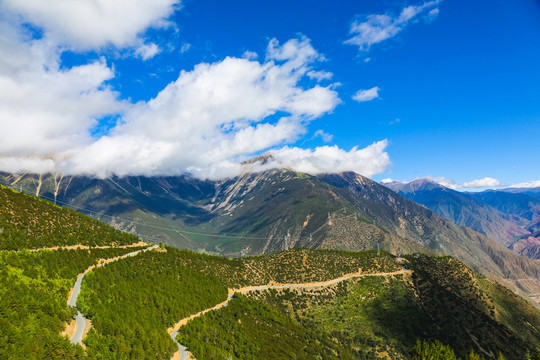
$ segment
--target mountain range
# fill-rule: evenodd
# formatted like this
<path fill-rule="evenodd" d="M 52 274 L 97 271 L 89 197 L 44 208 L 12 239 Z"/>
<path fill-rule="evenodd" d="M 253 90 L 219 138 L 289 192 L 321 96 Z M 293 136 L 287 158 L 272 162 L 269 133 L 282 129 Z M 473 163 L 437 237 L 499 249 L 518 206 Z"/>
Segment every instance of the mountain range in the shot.
<path fill-rule="evenodd" d="M 33 174 L 16 175 L 2 174 L 1 180 L 10 186 L 83 212 L 125 231 L 133 233 L 148 241 L 161 242 L 177 247 L 230 256 L 259 255 L 295 247 L 355 250 L 382 249 L 397 254 L 420 252 L 431 254 L 449 254 L 463 261 L 475 270 L 507 286 L 537 304 L 540 291 L 540 262 L 526 258 L 496 241 L 470 228 L 459 226 L 421 205 L 367 178 L 352 172 L 314 176 L 285 169 L 279 169 L 253 173 L 248 162 L 241 176 L 219 181 L 199 180 L 188 176 L 168 177 L 131 177 L 100 179 L 85 177 L 66 177 L 56 174 L 37 175 Z"/>
<path fill-rule="evenodd" d="M 41 199 L 0 186 L 0 359 L 173 359 L 195 357 L 200 360 L 229 359 L 394 359 L 398 360 L 455 359 L 504 359 L 540 359 L 540 311 L 504 287 L 477 273 L 452 257 L 410 254 L 397 257 L 385 251 L 372 250 L 356 252 L 296 248 L 264 255 L 227 258 L 141 242 L 137 237 L 122 232 L 84 215 Z"/>
<path fill-rule="evenodd" d="M 407 183 L 403 183 L 395 181 L 383 184 L 407 198 L 425 206 L 439 215 L 461 226 L 466 226 L 491 238 L 520 254 L 535 259 L 540 259 L 540 189 L 530 188 L 511 188 L 499 190 L 489 190 L 481 192 L 461 192 L 450 189 L 427 179 L 421 179 Z"/>

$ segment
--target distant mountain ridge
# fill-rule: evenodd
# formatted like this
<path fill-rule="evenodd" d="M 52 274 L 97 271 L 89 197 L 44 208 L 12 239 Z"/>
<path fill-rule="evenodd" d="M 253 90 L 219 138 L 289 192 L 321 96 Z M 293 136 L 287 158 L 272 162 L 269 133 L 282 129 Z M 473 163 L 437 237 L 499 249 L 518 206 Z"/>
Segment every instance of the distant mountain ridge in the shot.
<path fill-rule="evenodd" d="M 535 189 L 523 189 L 513 188 L 498 190 L 489 190 L 481 192 L 461 192 L 450 189 L 427 179 L 421 179 L 406 183 L 395 182 L 383 183 L 388 187 L 406 197 L 425 206 L 440 215 L 462 226 L 466 226 L 500 242 L 500 243 L 524 256 L 540 260 L 540 239 L 537 234 L 540 227 L 540 200 Z"/>
<path fill-rule="evenodd" d="M 101 179 L 81 177 L 64 177 L 52 174 L 19 176 L 4 174 L 1 180 L 15 187 L 67 205 L 98 218 L 118 228 L 141 235 L 146 241 L 160 241 L 177 247 L 235 256 L 264 254 L 293 247 L 326 248 L 353 250 L 383 249 L 398 254 L 417 252 L 449 254 L 465 262 L 481 273 L 509 286 L 524 295 L 540 293 L 540 263 L 521 257 L 497 242 L 469 229 L 457 226 L 426 208 L 369 179 L 354 173 L 329 174 L 314 176 L 285 169 L 256 173 L 246 172 L 238 177 L 221 181 L 203 181 L 186 176 L 174 177 L 132 177 Z"/>

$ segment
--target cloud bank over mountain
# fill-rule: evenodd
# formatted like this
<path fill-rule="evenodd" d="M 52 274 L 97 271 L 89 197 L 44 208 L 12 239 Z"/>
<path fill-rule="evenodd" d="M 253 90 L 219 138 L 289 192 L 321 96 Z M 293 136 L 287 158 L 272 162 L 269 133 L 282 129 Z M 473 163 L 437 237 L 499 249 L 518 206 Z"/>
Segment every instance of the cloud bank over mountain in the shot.
<path fill-rule="evenodd" d="M 180 4 L 174 0 L 108 2 L 87 0 L 71 3 L 52 1 L 45 5 L 33 0 L 6 1 L 0 5 L 0 125 L 7 130 L 0 133 L 0 170 L 12 172 L 58 172 L 106 177 L 112 175 L 174 175 L 189 173 L 198 177 L 218 178 L 238 175 L 241 161 L 261 152 L 272 150 L 276 157 L 275 164 L 313 173 L 352 170 L 368 176 L 384 171 L 391 163 L 385 149 L 388 143 L 385 139 L 362 149 L 355 147 L 348 151 L 332 146 L 304 149 L 291 146 L 308 132 L 310 122 L 333 111 L 341 102 L 336 90 L 337 84 L 320 84 L 331 79 L 331 73 L 314 70 L 313 65 L 326 60 L 315 49 L 308 38 L 300 36 L 281 44 L 275 39 L 269 40 L 265 56 L 229 57 L 210 63 L 202 62 L 189 71 L 182 71 L 179 76 L 148 101 L 133 102 L 122 99 L 121 93 L 109 84 L 116 75 L 113 62 L 104 56 L 97 60 L 74 66 L 67 66 L 62 59 L 66 52 L 81 53 L 111 47 L 125 55 L 148 60 L 161 53 L 159 46 L 145 39 L 145 32 L 150 28 L 173 26 L 168 19 Z M 98 136 L 93 135 L 102 120 L 108 118 L 118 119 L 106 135 Z M 32 31 L 41 32 L 41 36 L 32 35 Z"/>

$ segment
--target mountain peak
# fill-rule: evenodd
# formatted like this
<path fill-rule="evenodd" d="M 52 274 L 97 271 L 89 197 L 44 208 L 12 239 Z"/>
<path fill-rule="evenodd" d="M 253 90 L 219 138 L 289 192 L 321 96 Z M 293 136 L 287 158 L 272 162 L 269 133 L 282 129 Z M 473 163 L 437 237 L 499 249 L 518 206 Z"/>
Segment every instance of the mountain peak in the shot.
<path fill-rule="evenodd" d="M 405 193 L 413 193 L 417 191 L 426 190 L 430 190 L 435 188 L 446 189 L 444 186 L 437 183 L 432 180 L 427 178 L 422 178 L 424 179 L 419 179 L 411 181 L 407 183 L 403 183 L 398 181 L 389 181 L 381 182 L 381 184 L 395 191 Z"/>
<path fill-rule="evenodd" d="M 274 159 L 274 155 L 270 153 L 266 153 L 259 155 L 250 159 L 246 160 L 241 163 L 241 165 L 256 164 L 254 163 L 260 162 L 260 165 L 264 165 L 270 161 L 270 160 Z"/>

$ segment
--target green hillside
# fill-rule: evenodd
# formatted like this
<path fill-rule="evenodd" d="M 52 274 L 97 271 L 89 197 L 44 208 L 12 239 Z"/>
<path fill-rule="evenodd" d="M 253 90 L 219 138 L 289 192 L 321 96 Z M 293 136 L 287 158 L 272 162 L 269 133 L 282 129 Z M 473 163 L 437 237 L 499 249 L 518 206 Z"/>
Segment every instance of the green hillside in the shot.
<path fill-rule="evenodd" d="M 32 249 L 46 247 L 77 245 L 97 246 L 106 245 L 125 245 L 140 242 L 138 238 L 132 235 L 124 233 L 89 217 L 66 208 L 57 206 L 48 201 L 39 199 L 10 189 L 0 185 L 0 250 L 9 250 Z"/>
<path fill-rule="evenodd" d="M 172 354 L 175 346 L 165 330 L 173 325 L 178 320 L 222 302 L 227 298 L 227 288 L 275 283 L 298 283 L 329 280 L 349 273 L 362 271 L 367 273 L 395 271 L 401 269 L 389 254 L 376 252 L 356 253 L 340 251 L 319 251 L 300 249 L 257 257 L 232 259 L 195 253 L 170 247 L 162 247 L 160 251 L 153 251 L 114 263 L 87 275 L 80 299 L 80 310 L 93 322 L 93 328 L 85 342 L 90 356 L 101 357 L 138 358 L 155 354 L 159 358 L 166 358 Z M 291 332 L 306 331 L 297 325 Z"/>
<path fill-rule="evenodd" d="M 236 294 L 227 306 L 201 316 L 181 327 L 178 338 L 199 360 L 220 358 L 253 359 L 373 359 L 383 357 L 394 359 L 423 359 L 413 356 L 413 351 L 454 353 L 464 358 L 472 350 L 486 358 L 496 358 L 500 351 L 507 359 L 524 359 L 527 352 L 534 353 L 540 344 L 540 312 L 514 293 L 478 274 L 451 257 L 433 257 L 425 255 L 406 255 L 400 260 L 387 252 L 374 250 L 359 252 L 298 248 L 252 257 L 230 258 L 203 254 L 164 246 L 96 268 L 85 275 L 77 307 L 92 321 L 92 328 L 84 340 L 85 348 L 72 344 L 61 334 L 76 312 L 67 306 L 69 291 L 79 274 L 102 259 L 112 258 L 139 249 L 118 247 L 29 251 L 23 248 L 73 244 L 106 245 L 134 243 L 139 240 L 84 216 L 43 201 L 2 188 L 0 215 L 4 220 L 0 242 L 20 251 L 0 250 L 0 359 L 168 359 L 179 349 L 166 330 L 182 319 L 223 302 L 231 289 L 272 284 L 286 287 Z M 290 287 L 286 284 L 307 284 L 336 279 L 340 281 L 320 287 Z M 345 280 L 340 277 L 351 273 L 363 276 Z M 19 237 L 10 235 L 10 242 L 4 241 L 7 234 L 19 234 Z"/>
<path fill-rule="evenodd" d="M 269 359 L 348 359 L 358 359 L 350 349 L 335 342 L 329 334 L 321 333 L 315 330 L 304 326 L 288 317 L 281 312 L 259 301 L 252 300 L 239 294 L 227 307 L 192 321 L 186 329 L 178 337 L 179 341 L 187 346 L 198 359 L 243 359 L 248 360 Z"/>
<path fill-rule="evenodd" d="M 346 274 L 360 272 L 366 273 L 398 271 L 400 267 L 389 253 L 382 251 L 379 255 L 377 251 L 357 252 L 350 252 L 335 250 L 315 250 L 300 248 L 255 257 L 233 258 L 228 258 L 194 253 L 190 251 L 168 248 L 168 251 L 176 253 L 182 263 L 205 274 L 217 277 L 230 288 L 239 288 L 244 286 L 265 285 L 271 282 L 280 283 L 298 283 L 330 280 Z"/>
<path fill-rule="evenodd" d="M 82 347 L 72 345 L 67 338 L 60 335 L 75 313 L 67 304 L 69 292 L 73 286 L 78 275 L 102 259 L 113 258 L 140 249 L 140 247 L 95 249 L 87 250 L 77 249 L 42 250 L 31 252 L 26 249 L 75 245 L 123 245 L 139 242 L 138 238 L 121 232 L 86 216 L 39 199 L 0 186 L 0 359 L 51 359 L 86 358 Z"/>
<path fill-rule="evenodd" d="M 92 321 L 93 327 L 85 341 L 90 356 L 98 358 L 141 359 L 155 358 L 160 359 L 168 359 L 177 348 L 165 330 L 174 325 L 176 321 L 221 302 L 227 298 L 227 287 L 214 276 L 206 275 L 182 264 L 182 259 L 173 251 L 160 252 L 152 251 L 127 259 L 113 263 L 97 271 L 88 274 L 79 300 L 81 311 Z"/>
<path fill-rule="evenodd" d="M 408 359 L 417 339 L 438 340 L 450 346 L 458 356 L 466 356 L 472 349 L 488 358 L 495 358 L 500 350 L 508 359 L 522 359 L 528 351 L 533 352 L 540 344 L 540 312 L 527 303 L 499 285 L 473 272 L 461 263 L 449 257 L 437 258 L 422 256 L 409 256 L 405 267 L 412 269 L 412 274 L 398 275 L 391 277 L 369 277 L 352 280 L 325 288 L 302 290 L 296 289 L 268 290 L 247 294 L 251 298 L 263 302 L 282 313 L 288 313 L 291 318 L 309 329 L 316 329 L 321 333 L 332 336 L 339 344 L 356 350 L 358 357 L 373 358 L 387 354 L 393 359 Z"/>
<path fill-rule="evenodd" d="M 24 250 L 20 252 L 0 251 L 0 359 L 51 359 L 84 358 L 84 350 L 79 346 L 71 345 L 68 339 L 59 335 L 75 314 L 74 310 L 69 308 L 67 304 L 69 291 L 73 286 L 78 275 L 90 266 L 97 264 L 98 260 L 115 257 L 136 250 L 137 248 L 125 249 L 65 250 L 30 252 Z"/>
<path fill-rule="evenodd" d="M 312 176 L 283 168 L 259 173 L 246 172 L 236 178 L 220 181 L 201 181 L 188 176 L 168 177 L 129 177 L 101 179 L 82 177 L 64 177 L 58 174 L 22 175 L 0 174 L 3 182 L 69 206 L 92 215 L 123 230 L 137 234 L 149 242 L 162 242 L 175 247 L 234 257 L 265 254 L 290 248 L 335 249 L 351 251 L 361 251 L 379 248 L 395 254 L 418 252 L 434 255 L 451 255 L 491 279 L 499 282 L 540 305 L 536 296 L 540 291 L 540 263 L 522 257 L 493 240 L 468 228 L 458 226 L 420 205 L 367 178 L 354 173 L 327 174 Z M 21 238 L 26 234 L 22 228 Z"/>

